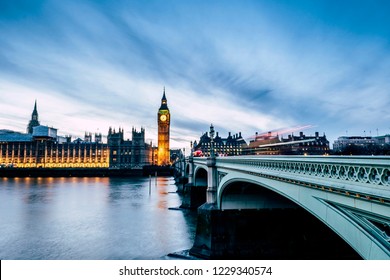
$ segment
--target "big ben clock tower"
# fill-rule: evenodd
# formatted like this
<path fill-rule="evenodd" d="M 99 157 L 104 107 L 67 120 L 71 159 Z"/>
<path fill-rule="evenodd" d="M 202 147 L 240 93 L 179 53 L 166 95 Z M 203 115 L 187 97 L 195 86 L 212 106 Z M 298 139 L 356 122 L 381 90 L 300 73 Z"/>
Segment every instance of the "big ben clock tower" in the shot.
<path fill-rule="evenodd" d="M 170 113 L 167 104 L 167 100 L 165 94 L 165 87 L 164 89 L 163 96 L 161 101 L 161 105 L 157 114 L 158 120 L 158 165 L 170 165 L 170 151 L 169 146 L 170 124 Z"/>

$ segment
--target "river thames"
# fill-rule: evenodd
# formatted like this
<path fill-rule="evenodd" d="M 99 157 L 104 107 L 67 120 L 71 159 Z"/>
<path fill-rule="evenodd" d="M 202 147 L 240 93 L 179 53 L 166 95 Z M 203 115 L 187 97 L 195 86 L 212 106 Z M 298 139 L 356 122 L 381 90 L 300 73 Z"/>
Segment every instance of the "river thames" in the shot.
<path fill-rule="evenodd" d="M 23 259 L 27 260 L 38 259 L 49 260 L 53 259 L 70 260 L 146 259 L 165 259 L 167 254 L 192 248 L 196 226 L 196 212 L 187 210 L 177 210 L 182 201 L 172 177 L 160 177 L 150 179 L 146 177 L 116 178 L 70 178 L 0 178 L 0 259 Z"/>

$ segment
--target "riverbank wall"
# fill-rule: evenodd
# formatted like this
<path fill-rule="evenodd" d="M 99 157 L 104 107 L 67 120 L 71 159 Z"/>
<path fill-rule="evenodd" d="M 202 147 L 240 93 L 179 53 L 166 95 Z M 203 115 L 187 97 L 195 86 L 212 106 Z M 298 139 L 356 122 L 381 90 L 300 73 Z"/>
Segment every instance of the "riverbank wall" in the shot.
<path fill-rule="evenodd" d="M 6 177 L 10 178 L 19 177 L 124 177 L 147 176 L 151 175 L 154 176 L 173 176 L 173 171 L 170 166 L 146 166 L 141 169 L 120 169 L 98 168 L 0 168 L 0 177 Z"/>

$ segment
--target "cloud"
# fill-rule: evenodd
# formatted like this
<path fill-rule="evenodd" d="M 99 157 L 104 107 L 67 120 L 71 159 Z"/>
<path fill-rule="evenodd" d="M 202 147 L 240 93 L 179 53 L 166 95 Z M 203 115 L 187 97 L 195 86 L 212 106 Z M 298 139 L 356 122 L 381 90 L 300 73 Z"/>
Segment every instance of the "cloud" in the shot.
<path fill-rule="evenodd" d="M 378 20 L 367 14 L 364 27 L 360 23 L 363 8 L 356 4 L 347 15 L 355 25 L 343 20 L 340 14 L 325 2 L 315 4 L 305 1 L 293 5 L 282 1 L 280 5 L 256 1 L 243 3 L 214 1 L 210 3 L 150 1 L 146 3 L 122 1 L 43 1 L 37 5 L 25 4 L 18 15 L 17 9 L 7 7 L 0 18 L 0 63 L 1 83 L 0 90 L 1 110 L 8 112 L 0 117 L 0 126 L 10 128 L 13 124 L 20 129 L 25 128 L 34 100 L 38 99 L 40 118 L 69 134 L 82 135 L 87 130 L 107 131 L 109 127 L 146 127 L 147 138 L 156 139 L 157 128 L 156 117 L 164 85 L 166 87 L 169 106 L 172 112 L 172 138 L 177 146 L 187 145 L 213 124 L 221 134 L 241 131 L 244 136 L 277 128 L 309 123 L 335 137 L 347 130 L 360 131 L 379 128 L 384 132 L 388 125 L 390 57 L 388 45 L 387 28 L 379 25 Z"/>

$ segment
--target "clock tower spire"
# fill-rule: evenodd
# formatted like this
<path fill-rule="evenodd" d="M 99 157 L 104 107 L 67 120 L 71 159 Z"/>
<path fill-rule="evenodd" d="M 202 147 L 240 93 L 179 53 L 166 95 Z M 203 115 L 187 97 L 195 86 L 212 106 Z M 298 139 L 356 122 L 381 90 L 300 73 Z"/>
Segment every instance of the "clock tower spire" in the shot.
<path fill-rule="evenodd" d="M 170 113 L 167 104 L 167 100 L 165 92 L 165 88 L 164 86 L 163 95 L 161 101 L 161 105 L 158 111 L 157 117 L 158 125 L 158 165 L 170 165 L 170 150 L 169 146 L 170 124 Z"/>

